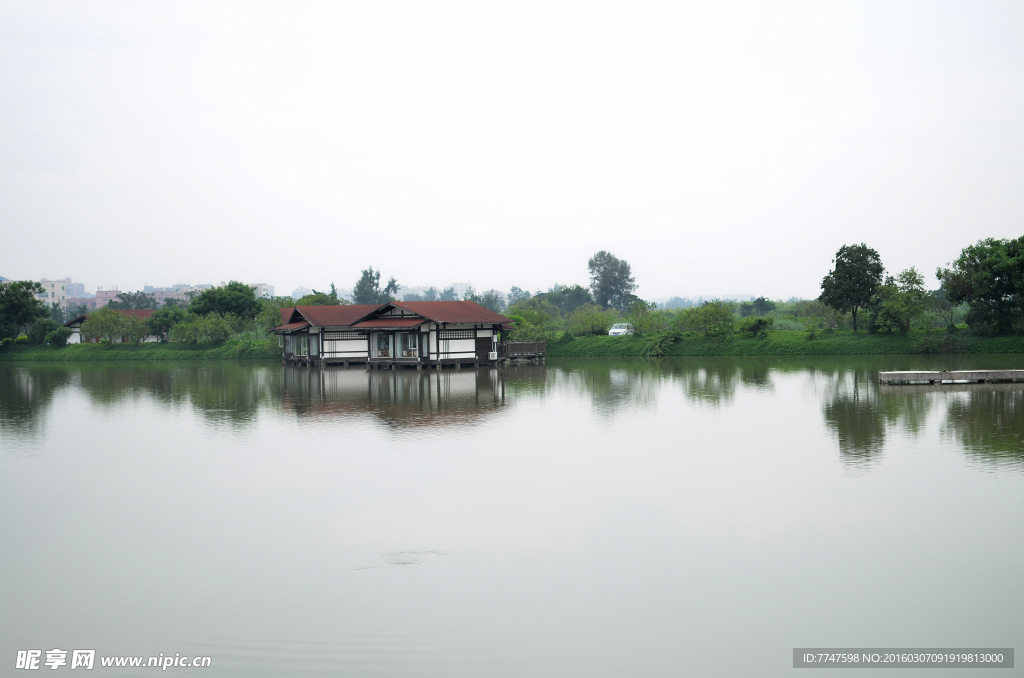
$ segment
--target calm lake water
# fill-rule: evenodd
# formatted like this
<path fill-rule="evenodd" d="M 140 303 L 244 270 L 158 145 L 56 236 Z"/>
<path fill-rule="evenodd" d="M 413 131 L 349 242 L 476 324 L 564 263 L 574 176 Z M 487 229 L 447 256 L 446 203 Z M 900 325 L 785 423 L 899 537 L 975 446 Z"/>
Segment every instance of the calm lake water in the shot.
<path fill-rule="evenodd" d="M 274 364 L 0 365 L 0 664 L 10 676 L 18 649 L 92 649 L 98 655 L 206 655 L 212 669 L 168 668 L 169 674 L 217 676 L 790 676 L 793 647 L 1024 647 L 1024 385 L 880 388 L 878 370 L 915 368 L 1022 367 L 1020 356 L 947 358 L 898 357 L 822 359 L 752 358 L 549 360 L 547 365 L 441 372 L 295 369 Z M 153 669 L 100 669 L 90 675 L 153 675 Z M 943 677 L 992 673 L 944 670 Z"/>

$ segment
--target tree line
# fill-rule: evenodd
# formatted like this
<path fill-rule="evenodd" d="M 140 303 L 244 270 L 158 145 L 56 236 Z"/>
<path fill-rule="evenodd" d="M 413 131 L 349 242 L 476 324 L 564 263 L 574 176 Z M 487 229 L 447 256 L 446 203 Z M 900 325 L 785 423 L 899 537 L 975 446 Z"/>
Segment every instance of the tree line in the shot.
<path fill-rule="evenodd" d="M 638 335 L 664 331 L 696 333 L 712 340 L 727 341 L 738 332 L 764 338 L 771 330 L 802 330 L 811 341 L 819 334 L 843 330 L 898 333 L 935 329 L 990 334 L 1024 333 L 1024 236 L 1006 240 L 989 238 L 964 248 L 954 262 L 937 269 L 938 289 L 926 290 L 924 276 L 914 267 L 888 275 L 877 251 L 863 243 L 839 247 L 817 299 L 781 301 L 760 297 L 747 301 L 701 300 L 695 302 L 676 297 L 663 309 L 638 297 L 630 263 L 602 250 L 588 259 L 589 284 L 554 285 L 536 295 L 515 285 L 507 295 L 491 290 L 480 293 L 471 288 L 462 297 L 509 317 L 516 323 L 511 337 L 526 340 L 551 338 L 563 332 L 575 336 L 606 334 L 613 323 L 630 323 Z M 150 294 L 127 292 L 103 309 L 90 313 L 82 328 L 84 338 L 105 341 L 143 341 L 148 335 L 164 341 L 216 344 L 231 340 L 267 341 L 267 331 L 280 324 L 280 309 L 299 305 L 381 304 L 397 299 L 400 287 L 394 275 L 381 285 L 381 272 L 370 266 L 361 271 L 350 300 L 339 297 L 335 284 L 294 301 L 289 297 L 258 299 L 251 287 L 237 281 L 161 304 Z M 0 284 L 0 336 L 5 342 L 63 345 L 72 333 L 61 324 L 57 308 L 48 308 L 34 296 L 44 290 L 39 283 L 19 281 Z M 458 296 L 452 287 L 404 296 L 405 301 L 456 300 Z M 116 310 L 153 309 L 154 313 L 145 320 Z"/>
<path fill-rule="evenodd" d="M 548 292 L 513 302 L 506 311 L 516 322 L 515 336 L 527 340 L 558 337 L 561 332 L 574 336 L 606 334 L 613 323 L 631 323 L 636 334 L 691 332 L 718 341 L 728 341 L 739 332 L 764 339 L 771 330 L 800 330 L 812 341 L 820 334 L 844 330 L 906 334 L 912 331 L 944 330 L 951 335 L 963 330 L 979 335 L 1024 334 L 1024 239 L 985 239 L 963 249 L 956 261 L 935 271 L 940 286 L 928 291 L 923 274 L 914 267 L 888 274 L 877 251 L 862 243 L 839 247 L 817 299 L 771 300 L 763 296 L 746 301 L 672 299 L 661 308 L 634 296 L 629 265 L 617 260 L 605 270 L 612 272 L 603 280 L 594 278 L 595 266 L 612 255 L 603 252 L 591 259 L 591 288 L 578 285 L 552 287 Z M 620 281 L 612 295 L 600 296 L 607 280 Z"/>

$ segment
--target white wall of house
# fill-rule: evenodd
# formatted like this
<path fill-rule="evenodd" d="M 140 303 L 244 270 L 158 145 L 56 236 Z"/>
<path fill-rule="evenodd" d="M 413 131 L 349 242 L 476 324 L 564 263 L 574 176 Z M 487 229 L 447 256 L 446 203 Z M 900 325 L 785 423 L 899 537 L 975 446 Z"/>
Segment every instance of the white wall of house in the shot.
<path fill-rule="evenodd" d="M 367 339 L 356 339 L 354 340 L 323 340 L 323 353 L 325 357 L 333 358 L 356 359 L 367 358 Z"/>

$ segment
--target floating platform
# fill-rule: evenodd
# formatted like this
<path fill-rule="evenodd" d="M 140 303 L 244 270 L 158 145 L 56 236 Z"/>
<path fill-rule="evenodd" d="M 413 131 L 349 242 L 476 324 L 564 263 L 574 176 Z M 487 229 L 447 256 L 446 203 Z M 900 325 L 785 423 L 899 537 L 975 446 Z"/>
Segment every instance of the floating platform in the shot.
<path fill-rule="evenodd" d="M 903 395 L 945 392 L 988 393 L 1011 392 L 1018 393 L 1024 390 L 1024 382 L 974 383 L 966 383 L 914 384 L 895 384 L 891 385 L 881 384 L 878 391 L 882 394 L 898 394 Z"/>
<path fill-rule="evenodd" d="M 879 372 L 879 383 L 887 385 L 906 384 L 940 384 L 963 383 L 984 383 L 1024 381 L 1024 369 L 1014 369 L 1012 370 L 972 370 L 950 371 L 899 371 Z"/>

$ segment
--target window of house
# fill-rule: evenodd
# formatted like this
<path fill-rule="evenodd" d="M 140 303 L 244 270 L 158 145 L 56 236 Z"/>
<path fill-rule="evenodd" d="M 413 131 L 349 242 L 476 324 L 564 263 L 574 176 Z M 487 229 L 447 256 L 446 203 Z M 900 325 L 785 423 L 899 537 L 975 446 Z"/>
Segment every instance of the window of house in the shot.
<path fill-rule="evenodd" d="M 373 343 L 374 351 L 374 357 L 383 358 L 388 358 L 392 357 L 392 341 L 393 335 L 385 333 L 375 333 L 375 339 Z"/>
<path fill-rule="evenodd" d="M 418 357 L 416 341 L 416 337 L 409 333 L 399 333 L 397 336 L 397 352 L 396 357 L 409 358 L 414 358 Z"/>
<path fill-rule="evenodd" d="M 471 339 L 475 337 L 475 330 L 469 329 L 462 329 L 458 330 L 443 330 L 439 332 L 439 338 L 443 340 L 446 339 Z"/>

